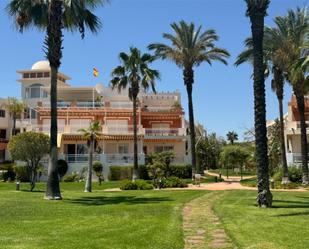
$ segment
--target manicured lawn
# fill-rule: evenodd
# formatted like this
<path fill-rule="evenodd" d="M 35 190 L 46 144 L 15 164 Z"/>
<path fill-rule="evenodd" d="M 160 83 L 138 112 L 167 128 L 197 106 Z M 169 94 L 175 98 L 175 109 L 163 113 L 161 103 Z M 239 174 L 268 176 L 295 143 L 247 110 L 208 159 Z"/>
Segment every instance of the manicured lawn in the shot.
<path fill-rule="evenodd" d="M 309 192 L 273 192 L 274 198 L 273 209 L 260 209 L 253 205 L 255 203 L 256 191 L 233 191 L 217 192 L 218 198 L 214 205 L 215 213 L 219 216 L 222 223 L 228 234 L 237 247 L 241 248 L 278 249 L 302 249 L 309 248 L 309 231 L 308 227 L 309 219 Z"/>
<path fill-rule="evenodd" d="M 274 184 L 275 189 L 296 189 L 301 187 L 302 189 L 303 185 L 301 183 L 297 183 L 291 182 L 288 184 L 281 184 L 281 181 L 275 181 Z M 240 183 L 241 185 L 251 187 L 256 187 L 257 185 L 257 179 L 258 178 L 254 177 L 253 178 L 241 180 Z"/>
<path fill-rule="evenodd" d="M 101 189 L 117 187 L 119 183 L 104 183 L 102 187 L 95 186 L 93 193 L 83 193 L 84 183 L 62 183 L 64 201 L 51 201 L 43 200 L 44 184 L 39 184 L 37 192 L 31 193 L 23 190 L 28 189 L 27 183 L 22 185 L 22 191 L 16 193 L 14 184 L 0 183 L 0 215 L 1 219 L 0 228 L 0 248 L 74 248 L 91 249 L 96 248 L 131 249 L 135 248 L 172 249 L 183 249 L 182 212 L 183 204 L 205 193 L 201 191 L 155 191 L 139 191 L 105 192 Z"/>

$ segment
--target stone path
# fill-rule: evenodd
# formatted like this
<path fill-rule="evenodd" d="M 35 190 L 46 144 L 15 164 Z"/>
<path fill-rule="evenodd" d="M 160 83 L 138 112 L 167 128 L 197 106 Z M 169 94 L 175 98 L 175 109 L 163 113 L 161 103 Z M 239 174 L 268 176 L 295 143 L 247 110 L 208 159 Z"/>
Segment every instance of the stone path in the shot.
<path fill-rule="evenodd" d="M 219 219 L 215 214 L 212 208 L 213 201 L 218 198 L 218 194 L 212 193 L 198 198 L 193 200 L 185 205 L 183 212 L 183 226 L 185 241 L 185 245 L 184 249 L 199 249 L 222 248 L 226 249 L 237 248 L 232 245 L 230 240 L 225 232 Z"/>

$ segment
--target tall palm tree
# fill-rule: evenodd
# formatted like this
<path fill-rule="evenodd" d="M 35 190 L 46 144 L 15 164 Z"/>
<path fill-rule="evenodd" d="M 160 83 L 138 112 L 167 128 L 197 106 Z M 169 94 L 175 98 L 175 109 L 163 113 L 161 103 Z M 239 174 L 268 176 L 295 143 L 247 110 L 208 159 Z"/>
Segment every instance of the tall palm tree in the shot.
<path fill-rule="evenodd" d="M 128 88 L 128 94 L 131 101 L 133 101 L 133 121 L 134 143 L 134 160 L 133 177 L 133 181 L 138 178 L 138 160 L 137 133 L 137 123 L 136 116 L 138 101 L 138 95 L 141 89 L 148 90 L 150 86 L 155 93 L 155 80 L 160 79 L 160 75 L 158 71 L 149 68 L 149 64 L 153 62 L 155 58 L 148 53 L 142 54 L 139 49 L 131 46 L 129 54 L 122 52 L 118 55 L 121 61 L 121 65 L 112 70 L 112 75 L 113 79 L 111 81 L 112 88 L 116 88 L 120 91 Z"/>
<path fill-rule="evenodd" d="M 263 51 L 264 21 L 264 19 L 270 0 L 245 0 L 247 4 L 247 16 L 249 16 L 251 23 L 251 27 L 253 46 L 254 83 L 254 103 L 255 125 L 255 135 L 256 151 L 257 165 L 258 187 L 258 191 L 257 202 L 260 207 L 272 207 L 272 195 L 269 188 L 268 156 L 267 155 L 267 140 L 266 119 L 265 96 L 265 84 L 264 73 L 265 69 Z"/>
<path fill-rule="evenodd" d="M 61 63 L 62 54 L 63 28 L 73 31 L 78 30 L 84 39 L 85 27 L 89 28 L 91 32 L 96 33 L 100 25 L 99 18 L 92 13 L 92 11 L 107 1 L 103 0 L 47 0 L 43 1 L 23 0 L 11 0 L 7 7 L 9 14 L 14 17 L 21 32 L 25 29 L 32 26 L 37 27 L 42 30 L 46 30 L 46 36 L 44 46 L 46 52 L 46 56 L 49 61 L 51 69 L 51 85 L 50 90 L 51 112 L 50 143 L 50 157 L 48 171 L 48 177 L 45 196 L 48 199 L 62 199 L 60 189 L 57 168 L 57 81 L 58 70 Z"/>
<path fill-rule="evenodd" d="M 280 41 L 286 65 L 286 77 L 293 89 L 293 92 L 296 98 L 298 112 L 299 112 L 300 121 L 301 139 L 302 169 L 303 174 L 302 179 L 303 184 L 309 184 L 308 169 L 308 155 L 306 127 L 305 112 L 305 93 L 306 95 L 308 90 L 306 82 L 309 79 L 306 77 L 308 72 L 307 68 L 304 64 L 308 55 L 309 51 L 308 37 L 309 33 L 309 19 L 306 8 L 302 9 L 298 8 L 295 10 L 289 10 L 286 16 L 282 17 L 275 17 L 276 28 L 272 29 L 272 34 Z"/>
<path fill-rule="evenodd" d="M 150 50 L 154 50 L 157 57 L 163 59 L 168 59 L 172 61 L 183 70 L 183 77 L 187 92 L 188 98 L 189 121 L 191 146 L 192 169 L 193 178 L 196 172 L 195 133 L 192 93 L 194 80 L 194 72 L 193 68 L 199 66 L 201 63 L 206 62 L 211 65 L 213 61 L 219 61 L 227 65 L 225 58 L 229 57 L 229 53 L 224 49 L 219 48 L 215 46 L 215 42 L 219 39 L 215 31 L 211 29 L 203 32 L 201 31 L 202 27 L 200 25 L 196 30 L 194 23 L 187 23 L 183 20 L 178 23 L 172 23 L 171 26 L 175 34 L 164 33 L 163 37 L 171 42 L 171 46 L 161 43 L 150 44 L 148 47 Z"/>
<path fill-rule="evenodd" d="M 235 131 L 231 131 L 227 133 L 227 139 L 233 146 L 235 140 L 236 142 L 238 139 L 238 135 Z"/>
<path fill-rule="evenodd" d="M 263 47 L 264 57 L 264 61 L 266 68 L 265 72 L 265 76 L 268 76 L 270 71 L 272 72 L 273 76 L 271 83 L 271 88 L 276 94 L 278 101 L 279 108 L 280 130 L 280 138 L 281 156 L 283 176 L 282 181 L 283 184 L 287 184 L 289 182 L 288 173 L 288 168 L 287 164 L 285 143 L 284 134 L 284 119 L 283 108 L 284 86 L 284 73 L 286 69 L 286 63 L 284 59 L 284 53 L 282 45 L 273 35 L 272 28 L 265 27 L 264 32 L 264 42 Z M 237 66 L 245 62 L 249 62 L 253 64 L 253 42 L 252 38 L 247 38 L 245 41 L 245 45 L 246 49 L 241 53 L 239 55 L 235 63 L 236 67 Z"/>
<path fill-rule="evenodd" d="M 4 107 L 7 111 L 12 119 L 13 123 L 11 135 L 16 135 L 16 120 L 19 118 L 21 118 L 21 116 L 24 112 L 25 106 L 26 108 L 25 104 L 14 97 L 9 97 L 4 105 Z"/>
<path fill-rule="evenodd" d="M 87 129 L 80 129 L 79 132 L 81 132 L 85 138 L 86 138 L 89 150 L 89 156 L 88 173 L 85 186 L 85 192 L 92 192 L 92 177 L 93 159 L 93 155 L 98 138 L 100 136 L 102 128 L 99 121 L 95 121 L 91 123 L 89 128 Z"/>

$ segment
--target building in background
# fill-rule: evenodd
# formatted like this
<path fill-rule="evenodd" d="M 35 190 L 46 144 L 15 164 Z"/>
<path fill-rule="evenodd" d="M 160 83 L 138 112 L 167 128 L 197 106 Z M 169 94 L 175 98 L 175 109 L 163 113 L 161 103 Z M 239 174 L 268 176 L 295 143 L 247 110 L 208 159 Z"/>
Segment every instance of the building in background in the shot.
<path fill-rule="evenodd" d="M 70 171 L 78 171 L 88 160 L 87 142 L 78 130 L 82 128 L 88 128 L 92 121 L 97 120 L 101 123 L 102 129 L 94 160 L 101 160 L 105 166 L 116 165 L 133 165 L 133 116 L 132 103 L 129 99 L 127 91 L 119 92 L 108 87 L 98 84 L 94 87 L 72 87 L 68 82 L 71 78 L 59 71 L 58 78 L 58 141 L 59 157 L 64 159 L 70 164 Z M 175 156 L 173 163 L 186 163 L 190 162 L 188 147 L 185 117 L 181 104 L 181 97 L 179 91 L 153 94 L 149 93 L 140 93 L 139 98 L 139 104 L 137 113 L 138 133 L 138 145 L 139 163 L 144 165 L 146 156 L 155 152 L 170 151 L 174 152 Z M 50 67 L 48 61 L 39 61 L 33 65 L 31 69 L 16 71 L 20 74 L 21 92 L 21 98 L 28 107 L 23 117 L 17 123 L 17 127 L 21 132 L 28 131 L 42 132 L 48 134 L 50 129 Z M 4 113 L 3 124 L 0 116 L 0 129 L 6 129 L 6 133 L 2 133 L 4 141 L 0 140 L 0 151 L 1 145 L 7 143 L 9 125 L 9 119 Z"/>

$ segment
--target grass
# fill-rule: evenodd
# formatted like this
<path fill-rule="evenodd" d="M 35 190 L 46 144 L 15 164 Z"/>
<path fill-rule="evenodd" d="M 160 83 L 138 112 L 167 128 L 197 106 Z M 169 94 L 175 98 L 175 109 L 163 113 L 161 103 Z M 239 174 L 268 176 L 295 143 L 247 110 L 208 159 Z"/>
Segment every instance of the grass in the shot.
<path fill-rule="evenodd" d="M 61 188 L 64 199 L 60 201 L 48 201 L 43 199 L 44 191 L 44 184 L 38 184 L 36 192 L 30 193 L 28 184 L 22 183 L 22 191 L 16 192 L 14 183 L 0 183 L 0 215 L 1 219 L 0 232 L 0 248 L 80 248 L 84 249 L 93 248 L 133 249 L 137 248 L 170 249 L 178 249 L 183 248 L 182 215 L 182 208 L 185 203 L 204 194 L 202 191 L 185 191 L 181 190 L 172 192 L 167 190 L 161 191 L 139 191 L 103 192 L 104 188 L 119 187 L 119 182 L 104 183 L 101 187 L 94 183 L 94 193 L 83 193 L 84 183 L 62 183 Z"/>
<path fill-rule="evenodd" d="M 227 176 L 227 172 L 229 176 L 239 176 L 241 175 L 239 171 L 239 173 L 234 172 L 232 168 L 231 168 L 227 170 L 226 168 L 221 168 L 223 169 L 213 169 L 209 170 L 209 172 L 214 173 L 220 174 L 220 172 L 223 176 Z M 249 176 L 256 175 L 256 172 L 255 171 L 243 170 L 243 171 L 242 175 L 245 176 Z"/>
<path fill-rule="evenodd" d="M 260 209 L 255 206 L 256 191 L 246 191 L 234 190 L 232 191 L 216 192 L 219 196 L 218 200 L 214 203 L 214 207 L 215 213 L 219 216 L 222 223 L 233 242 L 238 248 L 263 249 L 289 249 L 287 248 L 300 249 L 309 248 L 309 229 L 307 229 L 309 220 L 309 192 L 273 192 L 274 197 L 273 208 L 269 209 Z"/>
<path fill-rule="evenodd" d="M 300 187 L 303 187 L 301 183 L 297 183 L 291 182 L 287 184 L 281 184 L 281 181 L 275 181 L 275 186 L 274 184 L 275 189 L 296 189 Z M 257 185 L 257 179 L 255 176 L 254 178 L 246 179 L 240 181 L 240 184 L 244 186 L 252 187 L 256 187 Z"/>

